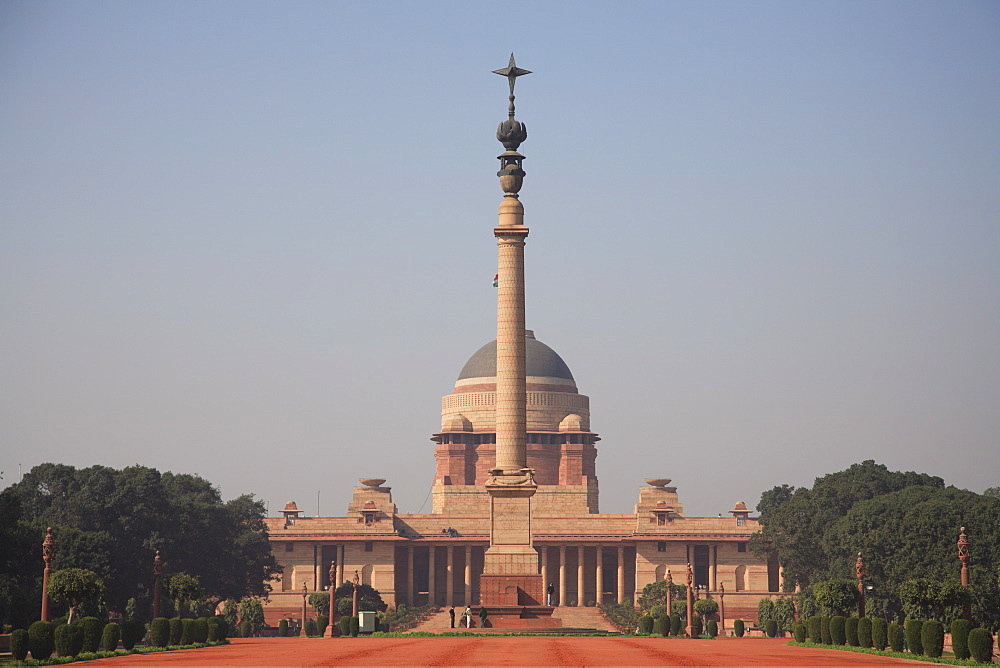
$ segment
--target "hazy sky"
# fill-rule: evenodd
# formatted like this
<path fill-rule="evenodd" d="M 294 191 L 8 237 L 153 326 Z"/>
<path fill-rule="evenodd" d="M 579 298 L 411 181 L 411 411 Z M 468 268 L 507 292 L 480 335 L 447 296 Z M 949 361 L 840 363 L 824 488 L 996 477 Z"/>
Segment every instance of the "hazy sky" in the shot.
<path fill-rule="evenodd" d="M 1000 5 L 983 2 L 217 2 L 1 2 L 0 17 L 0 465 L 6 486 L 37 463 L 132 465 L 198 474 L 219 485 L 226 499 L 249 491 L 268 501 L 272 514 L 291 498 L 312 515 L 343 513 L 359 476 L 387 477 L 400 512 L 428 511 L 441 402 L 467 358 L 495 335 L 496 208 L 500 201 L 495 126 L 506 117 L 507 82 L 489 71 L 506 66 L 511 50 L 531 75 L 518 80 L 517 115 L 528 127 L 525 188 L 528 327 L 564 357 L 591 403 L 603 512 L 631 512 L 644 477 L 672 477 L 688 515 L 715 515 L 778 484 L 802 485 L 864 459 L 942 476 L 949 484 L 979 492 L 1000 482 Z"/>

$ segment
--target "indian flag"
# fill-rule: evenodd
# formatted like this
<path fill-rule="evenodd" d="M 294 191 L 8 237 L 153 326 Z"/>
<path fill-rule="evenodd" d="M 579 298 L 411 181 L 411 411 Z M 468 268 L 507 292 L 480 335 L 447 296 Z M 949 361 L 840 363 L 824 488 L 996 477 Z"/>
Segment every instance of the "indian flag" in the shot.
<path fill-rule="evenodd" d="M 500 275 L 496 274 L 493 280 L 493 288 L 497 288 L 499 284 L 499 276 Z"/>

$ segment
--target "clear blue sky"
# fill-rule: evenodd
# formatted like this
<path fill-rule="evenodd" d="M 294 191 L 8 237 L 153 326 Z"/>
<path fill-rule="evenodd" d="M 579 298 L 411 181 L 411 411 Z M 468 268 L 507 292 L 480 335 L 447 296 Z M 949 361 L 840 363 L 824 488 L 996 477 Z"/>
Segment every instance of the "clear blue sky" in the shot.
<path fill-rule="evenodd" d="M 563 356 L 592 405 L 603 512 L 630 512 L 643 477 L 672 477 L 689 514 L 715 515 L 780 483 L 800 485 L 864 459 L 942 476 L 947 483 L 976 491 L 1000 484 L 1000 8 L 997 2 L 319 2 L 1 2 L 0 15 L 0 464 L 5 485 L 41 461 L 121 467 L 135 463 L 205 476 L 229 497 L 253 491 L 275 509 L 291 498 L 308 512 L 343 513 L 358 477 L 386 477 L 401 511 L 416 512 L 429 492 L 441 402 L 468 356 L 495 335 L 495 214 L 498 203 L 496 124 L 506 117 L 506 81 L 489 72 L 506 65 L 510 51 L 531 74 L 518 80 L 517 116 L 530 128 L 525 145 L 529 327 Z"/>

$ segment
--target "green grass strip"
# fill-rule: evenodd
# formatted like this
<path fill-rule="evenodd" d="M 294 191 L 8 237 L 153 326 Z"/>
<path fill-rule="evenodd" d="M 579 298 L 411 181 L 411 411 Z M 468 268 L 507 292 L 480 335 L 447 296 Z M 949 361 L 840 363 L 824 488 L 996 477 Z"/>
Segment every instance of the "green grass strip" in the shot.
<path fill-rule="evenodd" d="M 830 645 L 805 641 L 801 643 L 793 640 L 788 642 L 788 646 L 829 649 L 889 657 L 943 664 L 971 666 L 993 665 L 991 664 L 982 664 L 970 659 L 964 660 L 944 657 L 936 658 L 905 652 L 897 652 L 889 650 L 880 651 L 875 649 L 843 645 Z"/>

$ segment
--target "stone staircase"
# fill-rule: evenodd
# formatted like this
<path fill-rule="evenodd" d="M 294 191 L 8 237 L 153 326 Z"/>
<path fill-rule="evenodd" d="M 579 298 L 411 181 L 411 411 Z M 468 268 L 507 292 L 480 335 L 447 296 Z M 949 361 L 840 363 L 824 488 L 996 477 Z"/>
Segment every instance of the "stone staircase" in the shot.
<path fill-rule="evenodd" d="M 616 629 L 601 616 L 596 607 L 555 607 L 551 617 L 538 619 L 522 619 L 490 616 L 491 625 L 484 629 L 479 627 L 478 606 L 473 606 L 473 627 L 467 630 L 461 622 L 464 608 L 456 607 L 456 625 L 453 630 L 450 626 L 450 620 L 446 609 L 432 616 L 410 631 L 438 633 L 448 632 L 499 633 L 511 632 L 524 633 L 617 633 Z"/>

